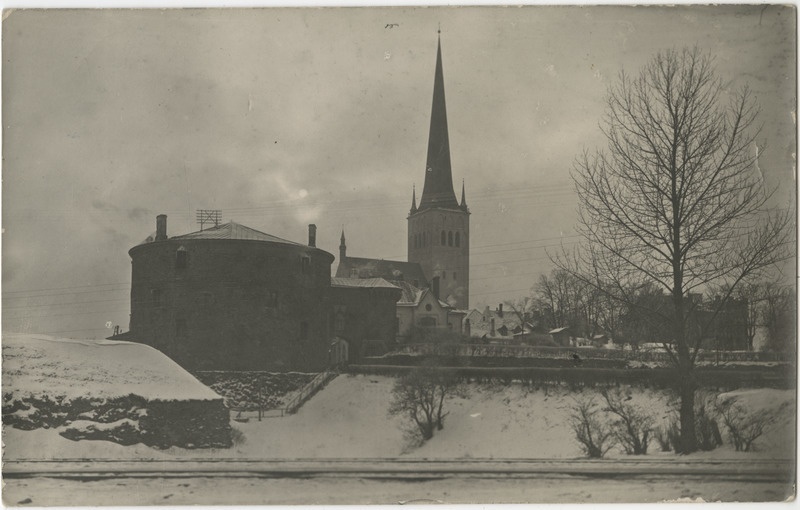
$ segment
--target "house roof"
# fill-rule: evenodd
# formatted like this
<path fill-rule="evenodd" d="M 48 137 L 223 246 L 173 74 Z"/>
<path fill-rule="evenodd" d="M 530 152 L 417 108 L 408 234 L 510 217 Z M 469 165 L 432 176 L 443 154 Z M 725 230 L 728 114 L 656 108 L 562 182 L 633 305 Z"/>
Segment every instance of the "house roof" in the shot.
<path fill-rule="evenodd" d="M 299 246 L 304 246 L 302 244 L 276 237 L 237 223 L 232 221 L 224 224 L 199 231 L 177 236 L 173 236 L 169 238 L 170 240 L 218 239 L 246 240 L 264 241 Z M 154 242 L 156 234 L 153 233 L 140 243 L 140 245 L 147 244 Z"/>
<path fill-rule="evenodd" d="M 402 290 L 402 294 L 400 300 L 398 301 L 398 305 L 415 305 L 419 303 L 424 295 L 424 291 L 405 281 L 396 281 L 394 284 Z"/>
<path fill-rule="evenodd" d="M 358 288 L 380 288 L 397 289 L 398 287 L 385 280 L 382 278 L 371 278 L 363 279 L 349 278 L 331 277 L 331 287 Z"/>
<path fill-rule="evenodd" d="M 505 336 L 499 333 L 504 326 L 507 331 L 511 331 L 520 326 L 522 322 L 518 314 L 511 311 L 504 311 L 501 316 L 499 311 L 490 309 L 487 307 L 483 311 L 476 309 L 465 312 L 470 319 L 471 336 L 485 336 L 490 338 L 501 337 Z M 495 334 L 491 335 L 491 324 L 493 318 L 495 325 Z"/>
<path fill-rule="evenodd" d="M 416 280 L 420 286 L 427 286 L 427 281 L 423 271 L 419 263 L 355 257 L 346 256 L 340 260 L 335 276 L 339 278 L 352 278 L 355 269 L 355 277 L 360 278 L 382 278 L 388 281 L 400 281 L 400 280 L 412 282 Z"/>
<path fill-rule="evenodd" d="M 266 241 L 271 242 L 302 246 L 301 244 L 264 233 L 246 226 L 230 221 L 230 222 L 217 226 L 199 231 L 169 238 L 174 240 L 187 239 L 225 239 Z"/>

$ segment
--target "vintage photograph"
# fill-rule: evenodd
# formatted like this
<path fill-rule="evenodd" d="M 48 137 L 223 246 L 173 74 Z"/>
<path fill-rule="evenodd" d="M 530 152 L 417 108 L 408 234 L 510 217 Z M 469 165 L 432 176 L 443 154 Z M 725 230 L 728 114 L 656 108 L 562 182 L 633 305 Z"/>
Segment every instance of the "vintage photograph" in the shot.
<path fill-rule="evenodd" d="M 2 499 L 7 506 L 486 504 L 527 503 L 783 502 L 796 498 L 797 356 L 797 13 L 793 4 L 726 5 L 81 9 L 5 9 L 2 26 Z"/>

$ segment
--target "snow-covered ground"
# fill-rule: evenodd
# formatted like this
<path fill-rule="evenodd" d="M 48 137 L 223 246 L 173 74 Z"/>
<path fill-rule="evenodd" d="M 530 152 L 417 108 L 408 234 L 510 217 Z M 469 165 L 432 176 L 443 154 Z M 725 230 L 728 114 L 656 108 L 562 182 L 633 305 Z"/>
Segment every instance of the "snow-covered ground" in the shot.
<path fill-rule="evenodd" d="M 14 398 L 45 395 L 52 399 L 57 397 L 106 398 L 121 397 L 133 394 L 149 400 L 212 400 L 221 398 L 169 358 L 154 348 L 141 344 L 121 341 L 65 339 L 36 334 L 4 334 L 2 339 L 3 377 L 3 395 L 12 394 Z"/>
<path fill-rule="evenodd" d="M 421 447 L 409 449 L 400 418 L 387 416 L 394 379 L 389 377 L 361 375 L 340 375 L 308 402 L 294 415 L 233 424 L 242 434 L 231 449 L 201 450 L 170 449 L 161 451 L 138 445 L 127 447 L 101 441 L 73 442 L 58 435 L 57 430 L 22 431 L 8 428 L 4 429 L 5 459 L 102 458 L 134 459 L 197 458 L 386 458 L 397 457 L 443 459 L 464 458 L 569 458 L 582 457 L 568 424 L 570 406 L 581 393 L 571 393 L 566 389 L 530 390 L 521 385 L 470 385 L 468 396 L 450 401 L 444 430 L 436 432 L 435 437 Z M 728 393 L 753 412 L 779 411 L 780 419 L 756 442 L 757 452 L 737 453 L 729 444 L 710 452 L 700 452 L 691 456 L 701 458 L 791 458 L 795 450 L 794 439 L 795 394 L 793 390 L 755 389 Z M 630 401 L 645 407 L 660 422 L 670 419 L 672 407 L 668 393 L 653 390 L 631 389 Z M 648 457 L 675 458 L 675 454 L 658 452 L 658 445 L 652 443 Z M 583 390 L 584 398 L 596 394 L 595 390 Z M 623 452 L 611 451 L 607 457 L 623 456 Z"/>
<path fill-rule="evenodd" d="M 151 505 L 308 505 L 375 504 L 390 505 L 405 504 L 420 505 L 441 504 L 514 503 L 518 504 L 589 503 L 624 503 L 750 501 L 783 501 L 793 496 L 792 486 L 785 482 L 753 482 L 738 480 L 707 480 L 697 477 L 602 479 L 567 477 L 484 479 L 470 477 L 409 483 L 401 480 L 365 480 L 358 478 L 271 478 L 200 477 L 157 479 L 121 478 L 93 481 L 80 481 L 39 477 L 6 480 L 3 495 L 6 505 L 48 506 Z"/>

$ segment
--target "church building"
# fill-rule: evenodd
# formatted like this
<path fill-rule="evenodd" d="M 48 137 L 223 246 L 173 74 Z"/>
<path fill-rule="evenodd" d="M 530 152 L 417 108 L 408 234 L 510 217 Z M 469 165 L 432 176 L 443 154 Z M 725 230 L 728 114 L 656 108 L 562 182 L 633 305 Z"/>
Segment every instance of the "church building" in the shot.
<path fill-rule="evenodd" d="M 348 278 L 383 278 L 390 281 L 406 281 L 419 288 L 434 287 L 439 291 L 437 298 L 456 309 L 465 310 L 469 308 L 469 219 L 470 213 L 466 203 L 463 182 L 460 204 L 456 197 L 453 184 L 446 110 L 440 38 L 438 42 L 424 186 L 420 200 L 417 206 L 416 189 L 412 190 L 412 204 L 408 217 L 408 262 L 348 257 L 343 231 L 340 248 L 340 258 L 336 276 Z"/>

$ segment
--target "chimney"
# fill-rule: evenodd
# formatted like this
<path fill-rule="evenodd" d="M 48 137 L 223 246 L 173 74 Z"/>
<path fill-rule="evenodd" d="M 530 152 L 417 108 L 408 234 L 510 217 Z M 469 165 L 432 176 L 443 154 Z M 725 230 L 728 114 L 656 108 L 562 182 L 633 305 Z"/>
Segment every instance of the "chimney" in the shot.
<path fill-rule="evenodd" d="M 312 247 L 316 247 L 316 230 L 317 228 L 315 224 L 309 224 L 308 227 L 308 246 Z"/>
<path fill-rule="evenodd" d="M 496 318 L 492 317 L 490 323 L 490 336 L 494 337 L 495 335 L 495 319 Z"/>
<path fill-rule="evenodd" d="M 464 332 L 467 337 L 471 337 L 471 323 L 469 318 L 465 319 L 464 328 Z"/>
<path fill-rule="evenodd" d="M 498 307 L 498 316 L 501 318 L 503 318 L 503 305 L 501 302 Z"/>
<path fill-rule="evenodd" d="M 156 234 L 155 241 L 167 240 L 167 215 L 162 214 L 157 216 L 156 227 Z"/>
<path fill-rule="evenodd" d="M 440 292 L 439 281 L 439 277 L 437 276 L 433 278 L 432 283 L 432 291 L 434 296 L 438 301 Z"/>

